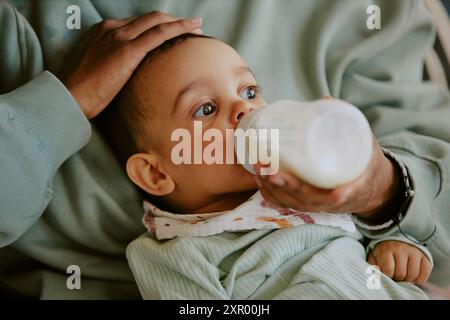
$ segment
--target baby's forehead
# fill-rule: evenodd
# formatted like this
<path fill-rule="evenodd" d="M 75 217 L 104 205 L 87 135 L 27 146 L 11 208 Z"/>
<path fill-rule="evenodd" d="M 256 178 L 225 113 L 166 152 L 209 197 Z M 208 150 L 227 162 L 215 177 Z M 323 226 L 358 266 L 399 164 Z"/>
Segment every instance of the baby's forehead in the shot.
<path fill-rule="evenodd" d="M 148 58 L 140 67 L 132 87 L 132 93 L 135 97 L 139 109 L 144 113 L 151 116 L 151 119 L 162 122 L 169 119 L 180 110 L 184 110 L 198 101 L 193 101 L 213 97 L 220 100 L 222 94 L 227 94 L 226 88 L 240 82 L 255 82 L 255 77 L 245 62 L 233 48 L 218 40 L 207 38 L 191 38 L 158 52 Z M 145 119 L 151 120 L 146 116 Z"/>
<path fill-rule="evenodd" d="M 187 38 L 179 43 L 155 53 L 147 58 L 138 70 L 138 77 L 139 81 L 135 84 L 136 88 L 142 94 L 149 93 L 154 98 L 169 94 L 176 94 L 172 89 L 181 87 L 187 83 L 205 78 L 217 77 L 221 74 L 226 73 L 239 67 L 247 66 L 245 62 L 233 48 L 218 40 L 210 38 L 196 38 Z"/>
<path fill-rule="evenodd" d="M 194 38 L 188 38 L 169 47 L 160 49 L 153 54 L 149 56 L 147 61 L 144 65 L 144 69 L 148 69 L 149 75 L 155 74 L 159 71 L 164 72 L 173 77 L 178 77 L 181 73 L 172 73 L 177 71 L 186 74 L 194 74 L 201 67 L 206 65 L 210 67 L 208 70 L 212 72 L 221 65 L 226 64 L 246 64 L 237 52 L 232 47 L 221 41 L 213 38 L 202 38 L 196 37 Z"/>

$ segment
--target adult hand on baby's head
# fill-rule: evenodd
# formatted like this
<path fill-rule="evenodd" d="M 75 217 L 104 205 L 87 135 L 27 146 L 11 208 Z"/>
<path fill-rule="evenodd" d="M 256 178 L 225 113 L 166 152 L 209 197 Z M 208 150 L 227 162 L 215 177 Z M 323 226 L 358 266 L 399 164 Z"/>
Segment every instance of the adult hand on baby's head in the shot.
<path fill-rule="evenodd" d="M 257 182 L 262 195 L 268 201 L 280 207 L 288 207 L 299 211 L 318 212 L 333 212 L 338 213 L 351 212 L 371 222 L 385 222 L 390 215 L 396 214 L 396 206 L 400 201 L 403 190 L 394 166 L 390 160 L 386 158 L 378 143 L 374 137 L 373 142 L 374 152 L 367 168 L 359 178 L 345 185 L 332 189 L 322 189 L 315 187 L 284 171 L 280 171 L 276 175 L 268 176 L 257 175 Z"/>
<path fill-rule="evenodd" d="M 61 79 L 76 100 L 87 117 L 92 118 L 101 112 L 113 99 L 127 82 L 146 54 L 160 45 L 167 40 L 189 32 L 200 33 L 201 18 L 189 19 L 181 19 L 158 12 L 153 12 L 139 17 L 134 17 L 118 20 L 105 20 L 93 27 L 90 31 L 82 48 L 81 54 L 75 57 L 75 61 Z"/>

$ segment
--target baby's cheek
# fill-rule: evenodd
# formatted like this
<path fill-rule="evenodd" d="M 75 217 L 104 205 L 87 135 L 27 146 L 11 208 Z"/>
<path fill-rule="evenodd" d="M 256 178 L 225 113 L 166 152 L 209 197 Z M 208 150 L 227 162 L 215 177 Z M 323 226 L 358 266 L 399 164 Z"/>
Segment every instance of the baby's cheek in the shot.
<path fill-rule="evenodd" d="M 242 169 L 238 165 L 226 164 L 212 164 L 210 165 L 204 164 L 192 166 L 190 169 L 190 179 L 197 182 L 199 188 L 201 187 L 213 194 L 236 192 L 242 191 L 242 185 L 249 185 L 249 181 L 243 175 Z"/>

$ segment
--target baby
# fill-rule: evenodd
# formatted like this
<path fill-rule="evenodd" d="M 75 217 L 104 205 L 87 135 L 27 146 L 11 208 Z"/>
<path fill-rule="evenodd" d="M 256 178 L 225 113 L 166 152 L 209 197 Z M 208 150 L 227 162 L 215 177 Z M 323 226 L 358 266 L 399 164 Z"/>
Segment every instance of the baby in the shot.
<path fill-rule="evenodd" d="M 168 41 L 147 56 L 113 104 L 101 117 L 101 126 L 131 180 L 144 192 L 146 200 L 144 222 L 148 229 L 159 239 L 187 236 L 211 235 L 226 231 L 291 227 L 302 224 L 316 224 L 342 228 L 351 233 L 353 224 L 348 215 L 320 214 L 307 214 L 288 209 L 276 208 L 265 202 L 259 194 L 255 177 L 238 164 L 197 164 L 189 163 L 175 164 L 173 160 L 173 150 L 178 143 L 172 136 L 174 131 L 181 128 L 187 129 L 194 138 L 194 121 L 200 121 L 204 130 L 212 128 L 220 130 L 224 137 L 226 129 L 235 129 L 245 114 L 266 104 L 262 97 L 254 74 L 237 52 L 223 42 L 204 36 L 187 34 Z M 416 245 L 401 236 L 395 236 L 388 240 L 372 242 L 369 246 L 369 263 L 377 265 L 386 275 L 395 280 L 422 283 L 428 279 L 431 269 L 430 256 L 424 248 Z M 239 228 L 239 223 L 247 213 L 254 218 Z M 202 140 L 202 148 L 208 144 Z"/>

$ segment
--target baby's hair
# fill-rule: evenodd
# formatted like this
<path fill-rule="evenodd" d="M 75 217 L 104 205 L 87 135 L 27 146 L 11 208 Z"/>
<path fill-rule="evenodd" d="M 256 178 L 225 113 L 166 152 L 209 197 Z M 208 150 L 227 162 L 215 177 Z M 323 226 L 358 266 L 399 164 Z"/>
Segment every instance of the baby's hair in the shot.
<path fill-rule="evenodd" d="M 141 98 L 141 94 L 137 89 L 136 83 L 141 82 L 139 70 L 147 65 L 154 59 L 162 53 L 191 38 L 203 38 L 214 39 L 211 37 L 197 34 L 187 33 L 168 40 L 158 47 L 147 54 L 130 79 L 124 87 L 107 108 L 96 118 L 95 123 L 118 158 L 122 166 L 125 166 L 129 157 L 138 152 L 144 152 L 148 150 L 150 146 L 148 142 L 152 138 L 151 129 L 144 123 L 153 117 L 151 107 L 145 104 L 145 100 Z"/>

